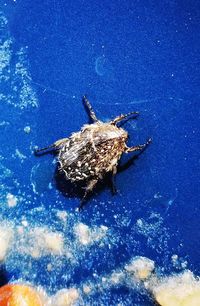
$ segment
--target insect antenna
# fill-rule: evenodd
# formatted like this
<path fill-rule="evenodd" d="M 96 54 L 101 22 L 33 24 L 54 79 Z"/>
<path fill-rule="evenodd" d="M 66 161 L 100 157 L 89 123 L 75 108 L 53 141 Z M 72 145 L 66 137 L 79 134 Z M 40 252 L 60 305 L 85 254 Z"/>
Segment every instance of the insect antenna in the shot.
<path fill-rule="evenodd" d="M 114 120 L 111 121 L 111 124 L 116 125 L 116 123 L 117 123 L 125 119 L 128 118 L 129 121 L 129 119 L 136 119 L 139 114 L 139 112 L 133 112 L 135 111 L 131 112 L 130 112 L 126 114 L 122 114 L 114 119 Z M 133 116 L 131 115 L 135 115 L 135 117 L 131 118 L 129 118 L 127 117 Z"/>
<path fill-rule="evenodd" d="M 85 94 L 82 98 L 82 100 L 86 108 L 86 110 L 93 122 L 97 122 L 100 120 L 98 120 L 94 111 L 89 101 L 86 96 Z"/>
<path fill-rule="evenodd" d="M 51 151 L 56 148 L 56 144 L 52 144 L 52 145 L 39 149 L 35 149 L 34 152 L 35 155 L 45 154 L 49 152 L 50 151 Z"/>
<path fill-rule="evenodd" d="M 53 144 L 43 148 L 39 149 L 37 149 L 34 151 L 35 155 L 38 155 L 39 152 L 39 156 L 41 152 L 41 154 L 45 154 L 49 152 L 54 150 L 58 150 L 60 147 L 68 142 L 68 138 L 63 138 L 61 139 L 60 139 L 53 143 Z M 48 152 L 45 152 L 46 151 Z"/>

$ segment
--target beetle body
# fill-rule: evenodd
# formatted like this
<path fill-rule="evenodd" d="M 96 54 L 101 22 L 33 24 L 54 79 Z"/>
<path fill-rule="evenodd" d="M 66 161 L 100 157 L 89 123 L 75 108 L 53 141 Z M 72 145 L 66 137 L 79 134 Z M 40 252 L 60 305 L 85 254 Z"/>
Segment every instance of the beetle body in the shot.
<path fill-rule="evenodd" d="M 93 179 L 102 179 L 105 174 L 113 170 L 113 167 L 117 166 L 118 161 L 125 150 L 126 146 L 126 142 L 128 135 L 126 131 L 109 123 L 98 122 L 90 125 L 84 125 L 80 132 L 74 133 L 69 137 L 68 141 L 61 146 L 58 156 L 58 161 L 60 165 L 59 169 L 65 173 L 67 179 L 71 180 L 73 182 L 83 180 L 87 181 Z"/>
<path fill-rule="evenodd" d="M 103 179 L 108 172 L 112 173 L 113 177 L 117 172 L 117 166 L 122 154 L 142 150 L 151 142 L 150 138 L 144 144 L 131 147 L 127 147 L 126 142 L 128 138 L 128 133 L 122 128 L 117 126 L 117 123 L 130 116 L 137 116 L 138 112 L 133 112 L 123 115 L 118 116 L 113 120 L 107 123 L 98 120 L 87 98 L 84 95 L 83 99 L 93 123 L 84 125 L 79 132 L 74 133 L 68 138 L 60 139 L 50 146 L 36 151 L 37 154 L 42 151 L 52 149 L 57 151 L 57 157 L 59 165 L 59 170 L 65 174 L 66 179 L 73 183 L 78 182 L 83 182 L 86 187 L 84 196 L 82 200 L 81 206 L 88 193 L 92 191 L 98 181 Z"/>

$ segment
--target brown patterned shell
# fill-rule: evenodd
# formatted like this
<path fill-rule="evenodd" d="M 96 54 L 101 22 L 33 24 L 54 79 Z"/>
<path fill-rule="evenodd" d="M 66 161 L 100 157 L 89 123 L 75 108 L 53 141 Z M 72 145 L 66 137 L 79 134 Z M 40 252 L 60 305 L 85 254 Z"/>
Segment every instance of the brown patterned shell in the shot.
<path fill-rule="evenodd" d="M 105 123 L 98 121 L 100 122 L 89 125 L 84 125 L 80 132 L 73 133 L 60 148 L 58 155 L 58 159 L 60 166 L 59 170 L 64 171 L 66 178 L 73 182 L 78 181 L 90 180 L 94 178 L 102 178 L 106 172 L 112 171 L 113 166 L 117 166 L 119 160 L 125 149 L 125 145 L 128 135 L 123 129 L 109 123 Z"/>

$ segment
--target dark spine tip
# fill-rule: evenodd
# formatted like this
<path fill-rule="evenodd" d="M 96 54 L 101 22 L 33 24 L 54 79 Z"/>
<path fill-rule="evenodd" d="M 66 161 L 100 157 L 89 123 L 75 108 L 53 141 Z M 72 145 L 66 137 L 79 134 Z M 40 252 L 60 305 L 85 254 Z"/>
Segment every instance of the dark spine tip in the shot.
<path fill-rule="evenodd" d="M 135 115 L 135 119 L 136 118 L 141 114 L 137 111 L 135 112 L 133 112 L 132 115 Z"/>
<path fill-rule="evenodd" d="M 152 137 L 149 137 L 147 141 L 148 145 L 149 144 L 153 141 Z"/>
<path fill-rule="evenodd" d="M 82 98 L 83 102 L 87 101 L 87 95 L 83 95 Z"/>
<path fill-rule="evenodd" d="M 34 148 L 33 150 L 33 154 L 36 156 L 38 156 L 40 152 L 41 151 L 37 148 Z"/>

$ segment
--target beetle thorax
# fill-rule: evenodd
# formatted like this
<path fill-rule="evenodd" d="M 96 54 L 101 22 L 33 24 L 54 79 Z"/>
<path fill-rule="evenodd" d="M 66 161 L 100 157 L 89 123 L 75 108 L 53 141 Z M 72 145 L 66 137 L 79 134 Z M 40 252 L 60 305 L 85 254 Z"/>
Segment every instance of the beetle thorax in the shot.
<path fill-rule="evenodd" d="M 83 129 L 84 132 L 88 131 L 94 138 L 98 137 L 103 141 L 118 139 L 125 142 L 126 141 L 128 137 L 128 133 L 123 129 L 116 126 L 110 123 L 106 123 L 100 122 L 101 123 L 97 123 L 89 125 L 85 125 Z"/>

